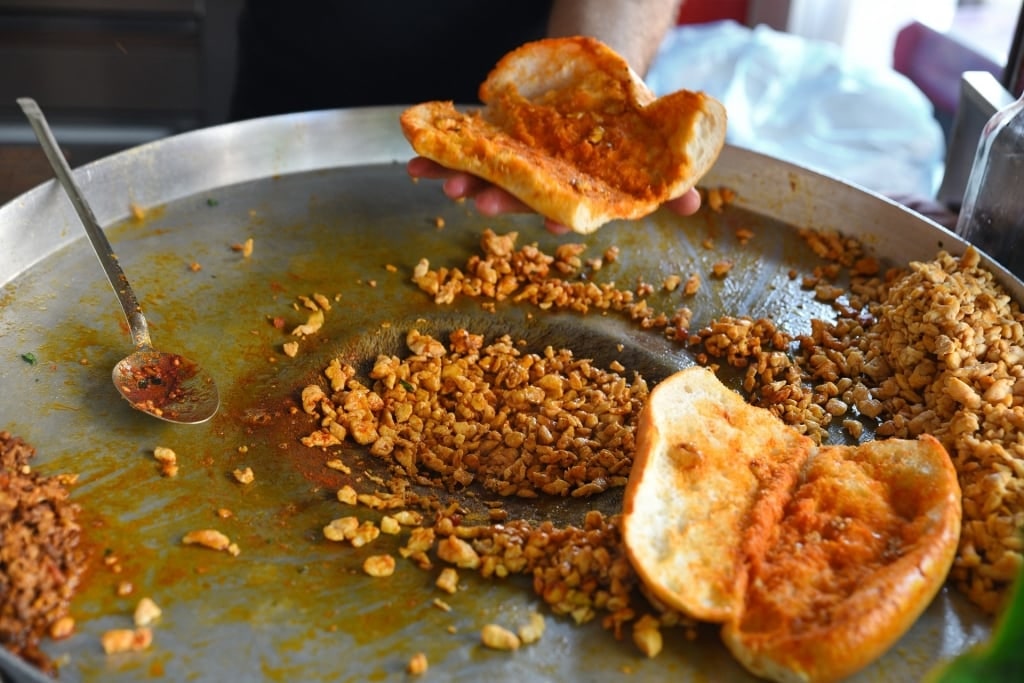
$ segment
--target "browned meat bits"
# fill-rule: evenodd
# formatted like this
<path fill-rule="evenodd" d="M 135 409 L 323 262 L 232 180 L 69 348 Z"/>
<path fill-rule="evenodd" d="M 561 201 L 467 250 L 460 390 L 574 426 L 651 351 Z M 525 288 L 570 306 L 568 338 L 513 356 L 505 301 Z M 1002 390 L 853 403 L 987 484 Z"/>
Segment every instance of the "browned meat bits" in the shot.
<path fill-rule="evenodd" d="M 48 672 L 54 672 L 54 666 L 38 646 L 43 636 L 62 637 L 72 634 L 74 625 L 68 610 L 86 562 L 85 553 L 79 548 L 80 528 L 77 519 L 79 507 L 70 501 L 67 486 L 74 479 L 70 476 L 45 476 L 30 470 L 29 461 L 36 454 L 33 447 L 6 431 L 0 431 L 0 645 Z"/>

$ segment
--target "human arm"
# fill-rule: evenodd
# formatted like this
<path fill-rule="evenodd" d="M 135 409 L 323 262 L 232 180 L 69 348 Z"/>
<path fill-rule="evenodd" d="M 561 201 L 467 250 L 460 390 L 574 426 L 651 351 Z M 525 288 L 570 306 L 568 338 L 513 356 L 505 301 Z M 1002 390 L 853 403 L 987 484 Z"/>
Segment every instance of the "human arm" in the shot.
<path fill-rule="evenodd" d="M 642 76 L 646 74 L 653 61 L 657 51 L 669 29 L 675 24 L 682 4 L 681 0 L 554 0 L 548 24 L 548 37 L 561 37 L 584 35 L 597 38 L 624 57 L 633 69 Z"/>

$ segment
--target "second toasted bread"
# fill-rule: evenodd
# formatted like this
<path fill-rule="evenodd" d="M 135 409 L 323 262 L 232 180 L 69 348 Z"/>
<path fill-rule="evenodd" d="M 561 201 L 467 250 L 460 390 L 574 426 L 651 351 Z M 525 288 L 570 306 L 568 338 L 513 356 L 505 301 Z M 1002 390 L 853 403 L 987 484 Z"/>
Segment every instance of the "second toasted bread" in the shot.
<path fill-rule="evenodd" d="M 697 618 L 723 622 L 722 637 L 736 658 L 752 673 L 778 681 L 834 681 L 856 672 L 890 648 L 916 620 L 942 586 L 956 552 L 961 520 L 960 488 L 950 457 L 936 439 L 870 441 L 859 445 L 818 447 L 766 411 L 747 404 L 706 369 L 692 368 L 669 377 L 652 390 L 637 430 L 637 452 L 624 504 L 623 535 L 629 556 L 646 587 L 659 599 Z"/>

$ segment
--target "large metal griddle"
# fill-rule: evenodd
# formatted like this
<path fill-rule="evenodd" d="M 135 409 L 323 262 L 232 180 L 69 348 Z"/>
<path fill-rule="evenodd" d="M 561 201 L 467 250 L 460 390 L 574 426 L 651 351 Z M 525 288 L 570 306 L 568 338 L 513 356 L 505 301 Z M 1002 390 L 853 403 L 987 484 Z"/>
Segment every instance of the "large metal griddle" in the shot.
<path fill-rule="evenodd" d="M 549 614 L 524 580 L 482 581 L 463 572 L 464 590 L 450 597 L 433 589 L 434 575 L 401 562 L 393 578 L 372 580 L 359 571 L 364 556 L 397 547 L 382 539 L 361 551 L 323 541 L 320 529 L 333 518 L 351 513 L 332 496 L 338 483 L 325 476 L 321 457 L 296 441 L 310 424 L 286 409 L 331 357 L 340 355 L 362 366 L 378 352 L 400 353 L 409 326 L 442 334 L 460 325 L 490 336 L 506 333 L 526 340 L 531 351 L 558 344 L 606 366 L 614 359 L 653 382 L 693 362 L 685 350 L 614 315 L 549 313 L 503 304 L 492 315 L 471 300 L 440 308 L 408 281 L 418 259 L 455 268 L 475 253 L 482 228 L 520 231 L 520 243 L 536 242 L 546 250 L 568 241 L 586 241 L 590 257 L 616 244 L 622 257 L 596 276 L 628 288 L 640 278 L 657 285 L 668 274 L 706 273 L 722 257 L 736 261 L 732 275 L 719 282 L 710 278 L 690 304 L 696 326 L 722 315 L 767 316 L 794 334 L 828 313 L 789 273 L 809 271 L 817 261 L 795 232 L 800 227 L 836 229 L 860 238 L 892 263 L 932 259 L 940 248 L 959 254 L 965 246 L 955 235 L 888 200 L 836 180 L 742 149 L 727 147 L 703 184 L 731 187 L 739 196 L 725 211 L 682 218 L 663 212 L 638 222 L 609 224 L 590 237 L 548 235 L 535 215 L 482 219 L 470 206 L 449 202 L 435 183 L 410 181 L 403 167 L 411 152 L 400 132 L 396 107 L 272 117 L 199 130 L 119 153 L 75 172 L 139 294 L 155 335 L 212 370 L 223 392 L 224 407 L 209 424 L 172 426 L 136 412 L 112 389 L 108 372 L 129 345 L 123 319 L 69 202 L 55 182 L 47 182 L 0 208 L 0 426 L 35 445 L 39 472 L 79 472 L 73 496 L 82 507 L 87 545 L 96 555 L 115 554 L 123 571 L 116 575 L 97 560 L 73 606 L 77 635 L 45 647 L 61 665 L 60 680 L 401 680 L 410 655 L 427 652 L 431 677 L 454 681 L 607 680 L 750 680 L 707 627 L 694 643 L 669 629 L 664 653 L 651 661 L 594 622 L 581 627 Z M 945 589 L 900 644 L 856 680 L 914 681 L 938 659 L 951 656 L 988 635 L 990 623 L 953 590 Z M 131 611 L 140 596 L 150 596 L 165 610 L 149 652 L 105 656 L 98 641 L 105 629 L 131 626 Z M 290 328 L 306 317 L 291 307 L 298 295 L 340 295 L 322 332 L 293 360 L 279 352 L 285 336 L 268 321 L 282 315 Z M 549 616 L 543 640 L 511 655 L 480 647 L 479 628 L 491 621 L 515 627 L 535 608 Z M 576 524 L 590 505 L 614 512 L 620 499 L 615 494 L 588 501 L 551 501 L 515 506 L 522 515 Z M 202 526 L 221 529 L 242 547 L 238 557 L 180 545 L 183 533 Z M 156 445 L 176 450 L 182 472 L 174 479 L 161 478 L 151 454 Z M 1000 279 L 1018 301 L 1024 300 L 1021 283 L 993 264 Z M 235 467 L 252 466 L 257 481 L 244 487 L 230 477 Z M 255 247 L 249 260 L 230 248 L 251 236 Z M 681 299 L 660 293 L 650 302 L 671 311 Z M 751 228 L 756 237 L 743 247 L 734 238 L 736 227 Z M 372 459 L 350 448 L 343 457 L 373 467 Z M 115 587 L 127 579 L 134 594 L 118 597 Z M 441 596 L 454 608 L 448 614 L 430 604 Z M 42 680 L 30 670 L 17 666 L 19 680 Z M 132 217 L 132 204 L 147 209 L 143 219 Z M 218 508 L 230 508 L 234 518 L 219 519 Z M 20 357 L 30 351 L 39 359 L 33 366 Z"/>

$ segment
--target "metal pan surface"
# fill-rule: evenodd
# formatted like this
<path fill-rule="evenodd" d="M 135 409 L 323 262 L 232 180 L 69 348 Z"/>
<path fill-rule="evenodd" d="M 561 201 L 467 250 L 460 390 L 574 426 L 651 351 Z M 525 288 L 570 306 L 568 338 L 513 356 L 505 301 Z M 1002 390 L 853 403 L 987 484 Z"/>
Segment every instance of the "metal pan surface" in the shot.
<path fill-rule="evenodd" d="M 376 108 L 280 116 L 200 130 L 120 153 L 75 171 L 139 296 L 155 339 L 209 367 L 222 390 L 223 408 L 211 422 L 193 427 L 163 423 L 132 410 L 110 384 L 110 369 L 130 345 L 123 319 L 71 207 L 55 182 L 47 182 L 0 208 L 0 416 L 0 425 L 37 447 L 36 470 L 80 474 L 72 496 L 82 507 L 88 545 L 96 557 L 114 555 L 120 574 L 96 560 L 73 606 L 77 634 L 44 647 L 61 665 L 60 680 L 400 680 L 414 651 L 427 653 L 431 676 L 453 681 L 588 680 L 751 680 L 708 627 L 694 642 L 669 629 L 664 653 L 650 660 L 594 622 L 581 626 L 548 614 L 545 638 L 512 654 L 481 648 L 478 630 L 487 622 L 515 625 L 543 606 L 524 580 L 487 581 L 466 575 L 448 613 L 435 608 L 434 574 L 403 565 L 388 579 L 369 579 L 359 568 L 368 552 L 326 542 L 321 527 L 346 512 L 328 483 L 315 475 L 286 408 L 334 355 L 368 361 L 380 350 L 399 354 L 404 333 L 411 326 L 440 333 L 460 325 L 490 337 L 507 332 L 534 347 L 564 346 L 605 366 L 615 359 L 653 381 L 694 362 L 686 352 L 616 316 L 545 314 L 508 305 L 491 314 L 472 301 L 439 308 L 409 281 L 421 256 L 435 264 L 459 268 L 477 249 L 481 230 L 512 231 L 546 250 L 581 237 L 547 235 L 535 215 L 486 219 L 446 199 L 434 183 L 411 183 L 402 163 L 411 153 L 398 127 L 399 108 Z M 703 288 L 691 304 L 696 326 L 722 315 L 769 317 L 790 333 L 807 331 L 810 319 L 830 314 L 788 276 L 817 262 L 795 231 L 803 227 L 837 229 L 866 241 L 881 256 L 899 264 L 965 248 L 957 236 L 880 197 L 830 178 L 738 148 L 727 148 L 704 183 L 736 189 L 738 199 L 724 211 L 683 218 L 663 213 L 632 223 L 612 223 L 586 239 L 588 256 L 618 245 L 621 260 L 603 273 L 621 283 L 656 282 L 681 270 L 705 270 L 724 256 L 735 261 L 733 275 Z M 855 680 L 916 681 L 926 669 L 987 636 L 989 622 L 954 591 L 945 589 L 899 645 Z M 336 300 L 316 343 L 292 360 L 279 351 L 284 335 L 268 321 L 283 316 L 290 327 L 306 318 L 292 303 L 317 292 Z M 149 651 L 107 656 L 98 645 L 105 629 L 130 627 L 132 608 L 145 595 L 163 608 Z M 614 494 L 587 502 L 541 502 L 524 512 L 576 524 L 591 505 L 614 512 L 620 500 Z M 237 557 L 180 544 L 185 532 L 210 526 L 223 530 L 242 550 Z M 161 478 L 151 453 L 160 445 L 178 453 L 180 475 Z M 1024 300 L 1020 283 L 993 264 L 1000 279 L 1018 301 Z M 758 236 L 741 249 L 732 235 L 742 225 Z M 257 479 L 244 487 L 230 473 L 248 465 Z M 253 252 L 247 259 L 232 247 L 252 238 Z M 373 553 L 396 549 L 383 540 Z M 39 679 L 22 668 L 16 679 Z M 37 364 L 20 360 L 31 351 Z"/>

